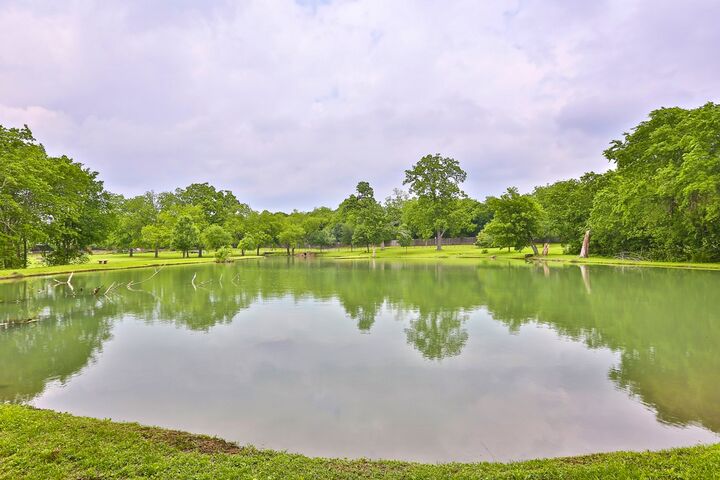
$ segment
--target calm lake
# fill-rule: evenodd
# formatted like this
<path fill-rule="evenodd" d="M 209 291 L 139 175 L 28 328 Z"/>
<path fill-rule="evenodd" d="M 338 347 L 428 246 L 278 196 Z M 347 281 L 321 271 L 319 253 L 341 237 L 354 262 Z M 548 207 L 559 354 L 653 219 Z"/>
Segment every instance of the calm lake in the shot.
<path fill-rule="evenodd" d="M 0 323 L 19 318 L 39 318 L 36 323 L 0 329 L 0 401 L 20 402 L 75 414 L 155 425 L 215 435 L 244 444 L 317 456 L 388 458 L 436 462 L 525 459 L 625 449 L 642 450 L 720 441 L 720 273 L 652 268 L 541 266 L 499 262 L 450 264 L 386 261 L 332 261 L 271 258 L 233 263 L 167 267 L 148 281 L 95 297 L 92 288 L 148 279 L 153 269 L 77 274 L 73 279 L 74 291 L 48 277 L 0 284 Z"/>

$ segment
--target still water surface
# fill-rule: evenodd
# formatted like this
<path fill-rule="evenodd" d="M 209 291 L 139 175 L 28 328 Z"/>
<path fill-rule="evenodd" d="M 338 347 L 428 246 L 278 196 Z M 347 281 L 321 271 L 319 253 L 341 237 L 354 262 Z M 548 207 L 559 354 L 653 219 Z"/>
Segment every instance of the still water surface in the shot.
<path fill-rule="evenodd" d="M 0 324 L 11 318 L 39 318 L 38 323 L 0 329 L 0 401 L 20 402 L 81 415 L 132 421 L 216 435 L 245 444 L 312 455 L 439 461 L 512 460 L 624 449 L 652 449 L 720 441 L 720 272 L 577 266 L 542 267 L 495 262 L 456 265 L 409 262 L 341 262 L 270 259 L 241 261 L 234 264 L 169 267 L 133 289 L 118 288 L 107 297 L 91 296 L 94 287 L 147 279 L 152 269 L 74 275 L 74 291 L 47 278 L 0 284 Z"/>

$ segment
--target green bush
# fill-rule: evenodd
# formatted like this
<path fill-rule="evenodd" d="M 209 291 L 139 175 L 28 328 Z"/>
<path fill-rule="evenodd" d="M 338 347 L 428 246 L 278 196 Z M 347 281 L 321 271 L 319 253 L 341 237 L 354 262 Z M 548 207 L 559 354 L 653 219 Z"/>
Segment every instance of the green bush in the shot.
<path fill-rule="evenodd" d="M 229 246 L 225 246 L 216 250 L 215 255 L 215 263 L 226 263 L 231 261 L 232 250 Z"/>
<path fill-rule="evenodd" d="M 493 243 L 492 239 L 488 234 L 483 231 L 477 234 L 475 245 L 482 248 L 486 248 L 493 247 Z M 483 253 L 487 253 L 484 250 Z"/>

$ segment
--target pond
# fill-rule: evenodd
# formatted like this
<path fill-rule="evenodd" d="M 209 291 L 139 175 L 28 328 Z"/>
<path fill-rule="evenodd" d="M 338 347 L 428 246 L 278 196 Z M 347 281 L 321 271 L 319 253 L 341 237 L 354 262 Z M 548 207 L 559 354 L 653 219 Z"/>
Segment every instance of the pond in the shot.
<path fill-rule="evenodd" d="M 32 323 L 0 329 L 0 401 L 19 402 L 85 416 L 135 422 L 215 435 L 244 444 L 317 456 L 387 458 L 434 462 L 515 460 L 627 449 L 658 449 L 720 440 L 720 272 L 641 268 L 524 265 L 497 261 L 449 264 L 430 262 L 305 260 L 272 258 L 215 264 L 166 267 L 153 276 L 153 269 L 76 274 L 71 288 L 47 277 L 0 284 L 0 324 L 12 319 L 38 319 Z"/>

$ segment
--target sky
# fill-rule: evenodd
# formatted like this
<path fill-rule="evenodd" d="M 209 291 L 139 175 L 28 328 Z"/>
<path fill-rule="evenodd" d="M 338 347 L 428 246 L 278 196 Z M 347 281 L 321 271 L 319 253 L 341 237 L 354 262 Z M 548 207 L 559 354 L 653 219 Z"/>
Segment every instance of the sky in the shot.
<path fill-rule="evenodd" d="M 0 124 L 6 127 L 28 125 L 51 156 L 65 154 L 97 171 L 109 190 L 127 195 L 169 190 L 205 181 L 232 192 L 255 209 L 307 210 L 319 205 L 336 206 L 362 179 L 370 182 L 380 199 L 402 184 L 405 170 L 424 155 L 437 153 L 457 159 L 469 175 L 463 189 L 476 199 L 498 194 L 510 185 L 529 192 L 533 186 L 610 168 L 602 150 L 658 107 L 694 107 L 720 99 L 720 2 L 715 0 L 543 0 L 485 1 L 443 0 L 252 0 L 240 1 L 140 0 L 0 1 Z"/>

